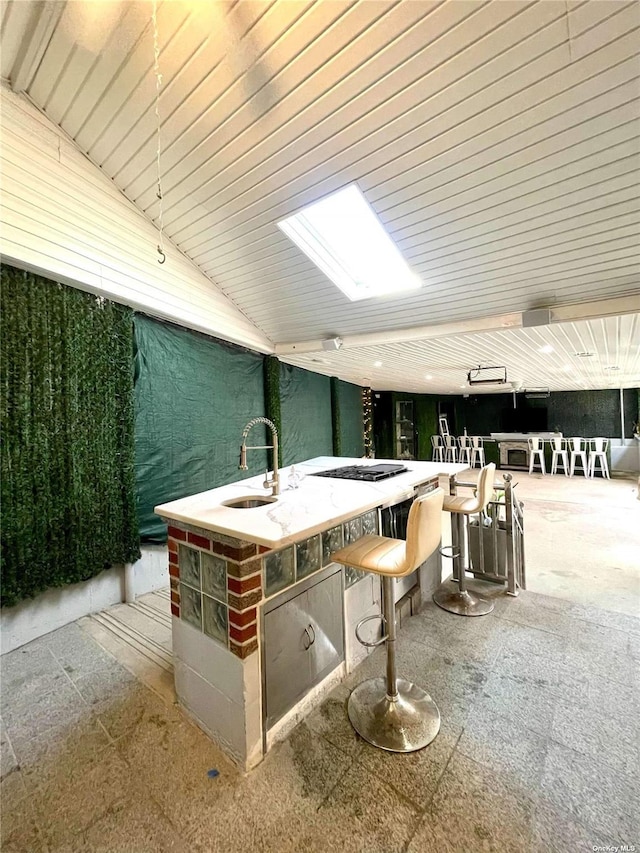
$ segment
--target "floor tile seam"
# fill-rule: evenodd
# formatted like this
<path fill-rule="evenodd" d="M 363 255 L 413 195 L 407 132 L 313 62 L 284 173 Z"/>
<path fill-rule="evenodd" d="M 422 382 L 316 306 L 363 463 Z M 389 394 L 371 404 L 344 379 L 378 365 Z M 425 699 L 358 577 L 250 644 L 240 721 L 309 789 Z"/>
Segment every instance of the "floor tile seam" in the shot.
<path fill-rule="evenodd" d="M 549 739 L 550 735 L 546 734 L 542 734 L 536 730 L 531 728 L 525 723 L 513 718 L 510 714 L 501 712 L 499 713 L 494 713 L 491 717 L 491 722 L 502 719 L 509 723 L 516 730 L 524 731 L 525 735 L 532 734 L 535 739 L 544 741 L 545 743 Z M 464 730 L 469 730 L 469 734 L 472 735 L 472 726 L 468 723 Z M 553 719 L 547 728 L 550 730 L 553 723 Z"/>
<path fill-rule="evenodd" d="M 396 795 L 420 815 L 424 811 L 424 807 L 421 806 L 406 793 L 399 788 L 390 780 L 386 780 L 380 783 L 392 789 Z M 371 775 L 377 778 L 367 765 L 365 760 L 362 756 L 366 753 L 362 750 L 358 750 L 357 753 L 353 755 L 354 763 L 358 764 Z M 377 747 L 372 748 L 377 749 Z"/>
<path fill-rule="evenodd" d="M 582 760 L 587 759 L 593 761 L 594 756 L 586 754 L 558 740 L 551 735 L 548 738 L 549 745 L 554 745 L 564 750 L 569 751 Z M 606 756 L 598 755 L 600 763 L 605 765 L 610 772 L 612 777 L 619 779 L 621 778 L 625 781 L 633 781 L 633 777 L 626 770 L 622 771 L 618 768 L 614 767 L 606 761 Z"/>
<path fill-rule="evenodd" d="M 437 780 L 431 795 L 421 812 L 422 817 L 424 818 L 429 810 L 430 810 L 434 799 L 439 790 L 441 783 L 450 764 L 456 754 L 461 754 L 458 751 L 460 741 L 466 730 L 466 726 L 463 725 L 459 734 L 452 748 L 448 758 Z"/>
<path fill-rule="evenodd" d="M 570 750 L 580 757 L 591 761 L 598 760 L 600 764 L 604 764 L 614 776 L 622 776 L 631 779 L 630 773 L 626 770 L 622 770 L 618 767 L 613 766 L 608 760 L 608 753 L 603 754 L 599 751 L 592 753 L 583 751 L 560 740 L 551 733 L 548 737 L 549 742 L 566 749 Z M 635 739 L 625 745 L 638 748 Z"/>
<path fill-rule="evenodd" d="M 353 756 L 347 756 L 349 761 L 344 771 L 338 775 L 338 777 L 335 782 L 330 788 L 319 804 L 316 808 L 316 814 L 318 814 L 328 801 L 331 796 L 338 786 L 355 765 L 357 762 Z M 332 743 L 331 745 L 335 747 Z"/>
<path fill-rule="evenodd" d="M 103 653 L 106 653 L 115 663 L 118 660 L 106 649 L 101 646 L 93 637 L 78 626 L 83 635 L 95 645 L 96 649 Z M 69 673 L 66 668 L 66 666 L 50 647 L 48 647 L 49 650 L 66 675 L 72 680 Z M 87 675 L 95 671 L 92 667 L 88 672 L 82 674 Z M 69 624 L 77 624 L 77 622 Z"/>
<path fill-rule="evenodd" d="M 518 622 L 503 615 L 502 621 L 528 630 L 533 630 L 540 631 L 541 633 L 556 637 L 565 637 L 565 635 L 544 627 L 530 625 L 526 623 Z"/>
<path fill-rule="evenodd" d="M 420 809 L 415 815 L 413 822 L 413 826 L 406 840 L 401 849 L 401 853 L 407 853 L 408 849 L 420 826 L 425 816 L 425 811 Z"/>

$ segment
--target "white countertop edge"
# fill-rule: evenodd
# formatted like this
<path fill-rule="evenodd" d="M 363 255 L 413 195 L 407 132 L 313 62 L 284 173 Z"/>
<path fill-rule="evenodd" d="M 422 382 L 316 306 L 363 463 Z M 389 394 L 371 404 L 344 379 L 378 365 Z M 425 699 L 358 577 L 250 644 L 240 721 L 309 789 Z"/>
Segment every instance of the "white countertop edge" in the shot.
<path fill-rule="evenodd" d="M 355 464 L 362 465 L 386 463 L 397 464 L 402 460 L 358 459 L 342 457 L 318 457 L 301 463 L 283 468 L 280 473 L 281 493 L 275 503 L 251 509 L 236 509 L 223 506 L 222 502 L 245 496 L 268 496 L 271 492 L 261 486 L 265 475 L 253 477 L 157 506 L 154 511 L 168 523 L 175 522 L 261 545 L 273 549 L 279 549 L 303 540 L 377 507 L 410 495 L 416 487 L 438 476 L 450 476 L 466 469 L 467 465 L 459 464 L 405 461 L 408 472 L 376 483 L 309 476 L 313 472 Z M 299 488 L 294 490 L 286 486 L 291 467 L 304 476 Z"/>

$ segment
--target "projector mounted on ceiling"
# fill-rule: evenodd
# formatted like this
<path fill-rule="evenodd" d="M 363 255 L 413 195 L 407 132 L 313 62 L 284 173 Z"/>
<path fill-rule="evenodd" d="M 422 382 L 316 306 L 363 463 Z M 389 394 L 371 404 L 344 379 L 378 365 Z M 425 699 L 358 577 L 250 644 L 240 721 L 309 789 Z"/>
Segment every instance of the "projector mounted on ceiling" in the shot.
<path fill-rule="evenodd" d="M 500 367 L 496 366 L 490 367 L 485 367 L 479 366 L 478 368 L 470 370 L 467 375 L 467 381 L 470 386 L 479 385 L 499 385 L 506 384 L 507 380 L 507 376 L 506 367 Z"/>
<path fill-rule="evenodd" d="M 550 397 L 550 392 L 549 388 L 530 388 L 525 390 L 524 395 L 526 399 L 542 399 Z"/>

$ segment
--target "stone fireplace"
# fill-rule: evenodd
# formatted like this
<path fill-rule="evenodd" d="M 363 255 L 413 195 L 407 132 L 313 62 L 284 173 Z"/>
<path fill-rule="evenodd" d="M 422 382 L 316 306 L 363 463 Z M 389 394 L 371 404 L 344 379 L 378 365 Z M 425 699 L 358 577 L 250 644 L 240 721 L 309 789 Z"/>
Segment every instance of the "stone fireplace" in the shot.
<path fill-rule="evenodd" d="M 529 470 L 529 448 L 527 440 L 513 440 L 511 441 L 501 441 L 499 445 L 500 449 L 500 468 L 504 468 L 516 470 Z"/>

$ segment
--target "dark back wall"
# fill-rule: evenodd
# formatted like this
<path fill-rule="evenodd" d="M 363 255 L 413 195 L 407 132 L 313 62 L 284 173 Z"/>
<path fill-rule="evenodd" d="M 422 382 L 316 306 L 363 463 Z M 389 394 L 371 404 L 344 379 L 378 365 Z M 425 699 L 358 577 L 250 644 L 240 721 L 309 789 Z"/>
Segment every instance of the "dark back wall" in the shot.
<path fill-rule="evenodd" d="M 441 396 L 382 391 L 375 391 L 373 395 L 374 409 L 374 434 L 375 450 L 377 458 L 397 458 L 394 433 L 396 402 L 410 400 L 414 405 L 414 418 L 417 435 L 417 459 L 428 460 L 432 458 L 430 437 L 438 431 L 438 414 L 447 413 L 450 433 L 458 435 L 466 429 L 469 435 L 488 435 L 493 432 L 516 431 L 505 427 L 512 415 L 513 395 L 509 393 L 464 396 L 460 395 Z M 620 395 L 617 389 L 589 391 L 552 392 L 548 398 L 527 401 L 522 393 L 516 395 L 517 413 L 523 423 L 546 421 L 548 431 L 560 430 L 567 437 L 571 436 L 620 438 Z M 639 389 L 628 389 L 623 392 L 625 427 L 625 437 L 633 437 L 633 424 L 639 420 Z M 487 444 L 487 461 L 496 461 L 497 447 Z"/>
<path fill-rule="evenodd" d="M 516 404 L 523 423 L 527 423 L 527 410 L 546 409 L 547 431 L 561 431 L 567 437 L 571 436 L 620 438 L 621 432 L 620 409 L 620 395 L 618 389 L 602 389 L 604 390 L 552 392 L 547 399 L 527 400 L 522 393 L 516 394 Z M 504 410 L 513 409 L 513 394 L 493 394 L 471 396 L 467 398 L 458 398 L 460 429 L 466 428 L 469 434 L 487 435 L 492 432 L 506 431 L 504 418 L 511 414 Z M 628 389 L 623 392 L 625 423 L 625 438 L 633 437 L 633 424 L 638 418 L 638 393 L 636 389 Z M 531 411 L 531 421 L 536 420 L 536 411 Z"/>

